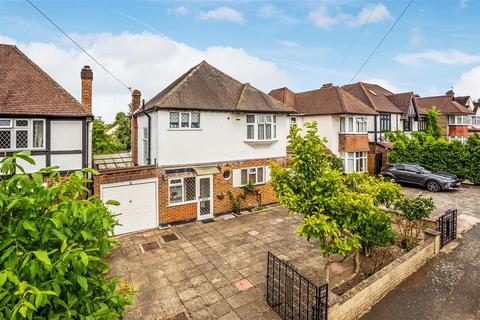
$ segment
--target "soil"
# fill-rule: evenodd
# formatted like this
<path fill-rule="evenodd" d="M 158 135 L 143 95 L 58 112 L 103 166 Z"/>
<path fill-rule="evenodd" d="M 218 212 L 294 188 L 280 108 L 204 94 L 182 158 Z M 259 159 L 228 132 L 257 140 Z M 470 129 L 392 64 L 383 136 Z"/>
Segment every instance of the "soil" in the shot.
<path fill-rule="evenodd" d="M 375 273 L 395 260 L 401 256 L 405 253 L 403 249 L 395 245 L 388 245 L 390 246 L 378 247 L 373 249 L 369 257 L 362 255 L 360 257 L 360 267 L 359 271 L 356 276 L 349 280 L 335 287 L 331 290 L 334 294 L 341 295 Z"/>

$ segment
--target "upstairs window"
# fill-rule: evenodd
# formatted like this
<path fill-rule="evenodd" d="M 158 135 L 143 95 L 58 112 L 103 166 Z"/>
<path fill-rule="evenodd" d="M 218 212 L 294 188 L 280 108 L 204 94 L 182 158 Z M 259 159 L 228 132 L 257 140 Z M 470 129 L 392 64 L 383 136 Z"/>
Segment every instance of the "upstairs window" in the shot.
<path fill-rule="evenodd" d="M 150 163 L 149 162 L 148 156 L 149 142 L 149 134 L 148 127 L 143 127 L 143 136 L 142 141 L 143 145 L 143 160 L 144 164 Z"/>
<path fill-rule="evenodd" d="M 0 119 L 0 150 L 14 150 L 37 149 L 44 148 L 45 142 L 44 143 L 45 131 L 45 120 L 41 119 Z"/>
<path fill-rule="evenodd" d="M 391 114 L 387 114 L 383 113 L 385 114 L 380 114 L 380 131 L 384 132 L 385 131 L 391 131 Z"/>
<path fill-rule="evenodd" d="M 200 112 L 170 112 L 169 117 L 170 121 L 168 126 L 172 129 L 200 129 Z"/>
<path fill-rule="evenodd" d="M 342 116 L 340 119 L 340 133 L 367 133 L 367 117 L 357 116 Z"/>
<path fill-rule="evenodd" d="M 259 115 L 247 115 L 246 118 L 246 130 L 247 128 L 246 137 L 247 140 L 257 140 L 262 141 L 267 140 L 272 140 L 276 139 L 277 132 L 276 115 L 267 115 L 261 114 Z"/>
<path fill-rule="evenodd" d="M 470 117 L 467 115 L 449 115 L 448 120 L 449 118 L 449 125 L 468 125 L 470 122 Z"/>
<path fill-rule="evenodd" d="M 420 117 L 418 123 L 418 131 L 426 131 L 427 129 L 426 117 Z"/>

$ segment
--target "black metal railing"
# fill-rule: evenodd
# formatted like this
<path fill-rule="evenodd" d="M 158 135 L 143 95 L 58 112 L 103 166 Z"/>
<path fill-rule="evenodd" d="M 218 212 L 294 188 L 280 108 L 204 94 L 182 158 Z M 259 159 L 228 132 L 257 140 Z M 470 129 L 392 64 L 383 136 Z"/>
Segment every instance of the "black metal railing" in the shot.
<path fill-rule="evenodd" d="M 449 209 L 441 216 L 437 220 L 437 230 L 441 233 L 440 238 L 440 248 L 444 247 L 448 243 L 456 238 L 457 234 L 457 209 Z"/>
<path fill-rule="evenodd" d="M 277 257 L 268 251 L 267 270 L 267 303 L 282 319 L 287 320 L 293 319 L 312 320 L 326 320 L 328 311 L 328 284 L 317 286 L 303 276 L 289 263 Z"/>

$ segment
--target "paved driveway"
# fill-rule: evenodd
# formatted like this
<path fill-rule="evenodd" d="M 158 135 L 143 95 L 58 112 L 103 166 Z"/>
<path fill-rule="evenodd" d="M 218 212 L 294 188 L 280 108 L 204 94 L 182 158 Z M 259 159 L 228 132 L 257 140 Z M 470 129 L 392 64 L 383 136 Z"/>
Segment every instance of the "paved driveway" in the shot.
<path fill-rule="evenodd" d="M 323 267 L 323 258 L 315 245 L 296 235 L 295 231 L 301 223 L 301 217 L 288 215 L 285 209 L 277 207 L 267 211 L 206 224 L 198 222 L 176 226 L 169 229 L 152 231 L 120 238 L 120 246 L 110 256 L 112 274 L 120 275 L 140 292 L 135 299 L 135 305 L 128 310 L 127 319 L 168 319 L 183 312 L 191 319 L 279 319 L 266 303 L 265 295 L 266 265 L 267 251 L 271 251 L 278 256 L 289 259 L 296 267 L 301 267 L 303 263 L 311 263 L 309 271 L 320 274 Z M 179 236 L 179 240 L 167 242 L 161 237 L 173 233 Z M 139 245 L 154 242 L 143 249 Z M 153 247 L 151 251 L 142 252 L 149 247 Z"/>
<path fill-rule="evenodd" d="M 454 191 L 446 191 L 435 193 L 430 192 L 426 189 L 413 187 L 403 187 L 405 194 L 411 196 L 415 196 L 420 194 L 426 197 L 432 197 L 435 203 L 436 207 L 432 215 L 432 218 L 436 218 L 444 213 L 448 209 L 458 209 L 458 224 L 460 233 L 470 229 L 475 224 L 480 223 L 480 186 L 476 186 L 465 184 L 458 190 Z"/>

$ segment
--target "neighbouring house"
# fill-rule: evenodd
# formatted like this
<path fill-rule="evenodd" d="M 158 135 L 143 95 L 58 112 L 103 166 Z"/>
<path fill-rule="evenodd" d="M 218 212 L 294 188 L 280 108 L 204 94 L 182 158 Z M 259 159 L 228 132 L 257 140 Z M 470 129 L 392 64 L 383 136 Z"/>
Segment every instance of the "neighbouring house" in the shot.
<path fill-rule="evenodd" d="M 480 98 L 475 102 L 473 102 L 473 107 L 472 112 L 473 110 L 473 114 L 471 117 L 472 120 L 471 125 L 469 128 L 469 132 L 474 133 L 480 133 Z"/>
<path fill-rule="evenodd" d="M 103 199 L 115 199 L 121 202 L 119 207 L 111 207 L 113 211 L 120 214 L 119 219 L 123 225 L 116 228 L 115 233 L 119 234 L 152 228 L 169 223 L 208 219 L 220 214 L 233 211 L 233 204 L 228 194 L 238 196 L 251 181 L 255 190 L 240 202 L 243 208 L 272 203 L 277 201 L 270 183 L 270 164 L 274 161 L 284 165 L 286 158 L 288 126 L 288 116 L 294 110 L 250 85 L 236 80 L 204 61 L 188 71 L 147 102 L 142 104 L 140 91 L 134 90 L 132 94 L 132 159 L 133 167 L 102 170 L 101 175 L 95 179 L 95 191 Z"/>
<path fill-rule="evenodd" d="M 401 124 L 399 129 L 409 135 L 413 132 L 422 131 L 426 131 L 427 128 L 426 119 L 427 112 L 418 108 L 416 102 L 416 95 L 412 92 L 405 92 L 396 94 L 388 95 L 387 98 L 391 101 L 403 112 L 401 116 Z"/>
<path fill-rule="evenodd" d="M 468 137 L 469 131 L 469 126 L 471 122 L 471 115 L 473 115 L 473 111 L 468 109 L 464 106 L 455 100 L 454 94 L 453 90 L 448 90 L 444 96 L 439 96 L 416 98 L 416 102 L 418 107 L 425 112 L 435 107 L 441 112 L 440 123 L 444 130 L 443 135 L 450 140 L 458 140 L 465 144 Z"/>
<path fill-rule="evenodd" d="M 64 173 L 91 166 L 92 128 L 92 87 L 93 73 L 89 66 L 85 66 L 81 71 L 82 103 L 79 102 L 15 46 L 11 45 L 0 44 L 0 74 L 2 75 L 0 83 L 0 153 L 10 155 L 15 151 L 30 150 L 36 165 L 20 161 L 26 172 L 32 172 L 47 166 L 58 166 L 59 170 Z"/>
<path fill-rule="evenodd" d="M 295 110 L 295 113 L 290 114 L 290 123 L 304 130 L 304 122 L 317 122 L 318 136 L 326 138 L 326 145 L 328 149 L 342 160 L 345 172 L 365 172 L 368 168 L 367 156 L 369 151 L 369 143 L 367 127 L 370 118 L 377 116 L 377 112 L 342 88 L 331 84 L 324 84 L 320 89 L 296 93 L 285 87 L 272 90 L 268 94 Z"/>

